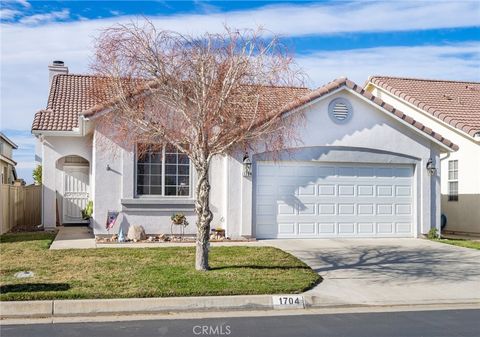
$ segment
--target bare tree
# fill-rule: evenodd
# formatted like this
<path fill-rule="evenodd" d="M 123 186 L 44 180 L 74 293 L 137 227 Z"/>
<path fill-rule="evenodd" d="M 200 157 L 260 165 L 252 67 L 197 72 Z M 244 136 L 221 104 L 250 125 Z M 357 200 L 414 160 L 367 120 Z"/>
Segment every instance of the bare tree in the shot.
<path fill-rule="evenodd" d="M 104 113 L 98 122 L 115 131 L 114 136 L 122 141 L 164 145 L 169 144 L 189 156 L 197 174 L 195 193 L 195 210 L 197 215 L 196 270 L 208 270 L 208 247 L 211 221 L 213 217 L 209 204 L 210 189 L 209 172 L 212 157 L 250 148 L 261 142 L 270 151 L 282 149 L 286 142 L 294 138 L 294 128 L 286 126 L 279 104 L 286 101 L 278 87 L 303 84 L 303 74 L 295 65 L 292 58 L 277 37 L 265 34 L 262 30 L 231 30 L 227 28 L 220 34 L 204 34 L 200 36 L 190 36 L 170 31 L 158 30 L 148 21 L 141 24 L 118 25 L 104 30 L 96 41 L 96 56 L 92 67 L 98 77 L 93 93 L 103 104 L 97 110 L 106 108 L 114 113 Z M 277 101 L 274 93 L 278 91 L 279 96 Z"/>

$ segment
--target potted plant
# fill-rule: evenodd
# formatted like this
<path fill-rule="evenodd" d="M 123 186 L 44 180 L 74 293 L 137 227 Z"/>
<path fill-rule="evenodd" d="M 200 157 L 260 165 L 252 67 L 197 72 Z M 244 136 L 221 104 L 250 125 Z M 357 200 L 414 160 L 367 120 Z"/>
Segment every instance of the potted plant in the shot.
<path fill-rule="evenodd" d="M 180 228 L 180 230 L 183 237 L 184 233 L 184 228 L 189 224 L 187 220 L 185 215 L 182 213 L 176 213 L 171 216 L 172 225 L 171 226 L 171 233 L 173 236 L 176 231 L 175 232 L 175 228 Z"/>
<path fill-rule="evenodd" d="M 82 218 L 85 220 L 90 220 L 91 216 L 92 218 L 93 210 L 93 201 L 89 200 L 85 208 L 81 211 L 82 215 Z"/>

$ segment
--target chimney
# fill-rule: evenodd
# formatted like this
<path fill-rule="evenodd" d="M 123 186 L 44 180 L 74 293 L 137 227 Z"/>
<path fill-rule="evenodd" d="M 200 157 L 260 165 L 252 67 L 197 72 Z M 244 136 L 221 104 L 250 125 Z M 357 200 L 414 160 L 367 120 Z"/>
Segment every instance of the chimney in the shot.
<path fill-rule="evenodd" d="M 68 73 L 68 67 L 65 66 L 63 61 L 58 60 L 54 60 L 51 65 L 48 66 L 49 72 L 49 84 L 51 85 L 52 80 L 54 75 L 62 74 L 67 75 Z"/>

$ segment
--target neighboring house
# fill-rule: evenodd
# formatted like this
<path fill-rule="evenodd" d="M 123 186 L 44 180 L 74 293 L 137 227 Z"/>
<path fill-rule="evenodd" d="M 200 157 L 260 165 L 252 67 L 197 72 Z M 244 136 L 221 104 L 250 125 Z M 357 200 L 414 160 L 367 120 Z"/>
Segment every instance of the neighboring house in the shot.
<path fill-rule="evenodd" d="M 214 214 L 212 227 L 225 229 L 228 237 L 286 238 L 339 237 L 417 237 L 440 225 L 440 177 L 434 170 L 427 170 L 427 163 L 440 166 L 440 155 L 446 155 L 457 149 L 456 145 L 367 92 L 354 83 L 343 78 L 312 91 L 304 88 L 268 87 L 273 99 L 266 99 L 263 106 L 291 114 L 304 109 L 306 120 L 298 132 L 303 144 L 291 144 L 289 151 L 275 155 L 275 162 L 269 152 L 248 153 L 253 164 L 251 176 L 244 176 L 243 153 L 213 158 L 211 168 L 211 208 Z M 196 176 L 188 157 L 168 147 L 147 156 L 136 157 L 135 147 L 118 146 L 96 126 L 99 114 L 108 112 L 95 106 L 87 94 L 94 78 L 81 75 L 69 75 L 62 64 L 50 69 L 61 74 L 53 76 L 47 108 L 36 113 L 32 129 L 39 142 L 39 153 L 43 166 L 43 223 L 47 229 L 54 227 L 58 216 L 61 223 L 80 221 L 80 210 L 90 198 L 94 203 L 93 228 L 96 235 L 117 233 L 120 228 L 135 224 L 144 226 L 147 233 L 170 233 L 170 215 L 177 211 L 185 213 L 191 225 L 187 229 L 188 233 L 195 233 L 193 188 Z M 108 232 L 105 228 L 108 211 L 121 211 L 115 227 Z"/>
<path fill-rule="evenodd" d="M 373 76 L 366 85 L 365 89 L 432 129 L 439 132 L 459 146 L 459 151 L 441 156 L 441 190 L 442 196 L 441 209 L 447 220 L 446 230 L 455 232 L 480 234 L 480 83 L 474 82 L 435 80 Z"/>
<path fill-rule="evenodd" d="M 16 170 L 15 167 L 17 163 L 12 159 L 13 150 L 19 147 L 4 134 L 0 131 L 0 184 L 12 184 L 17 178 Z"/>

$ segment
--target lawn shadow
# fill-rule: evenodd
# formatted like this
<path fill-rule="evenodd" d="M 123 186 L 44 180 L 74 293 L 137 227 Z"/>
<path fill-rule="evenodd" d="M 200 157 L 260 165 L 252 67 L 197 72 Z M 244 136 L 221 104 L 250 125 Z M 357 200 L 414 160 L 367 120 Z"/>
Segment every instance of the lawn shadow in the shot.
<path fill-rule="evenodd" d="M 9 284 L 0 286 L 0 293 L 3 294 L 8 293 L 31 292 L 57 291 L 66 291 L 71 288 L 69 284 L 65 283 L 26 283 L 22 284 Z"/>

